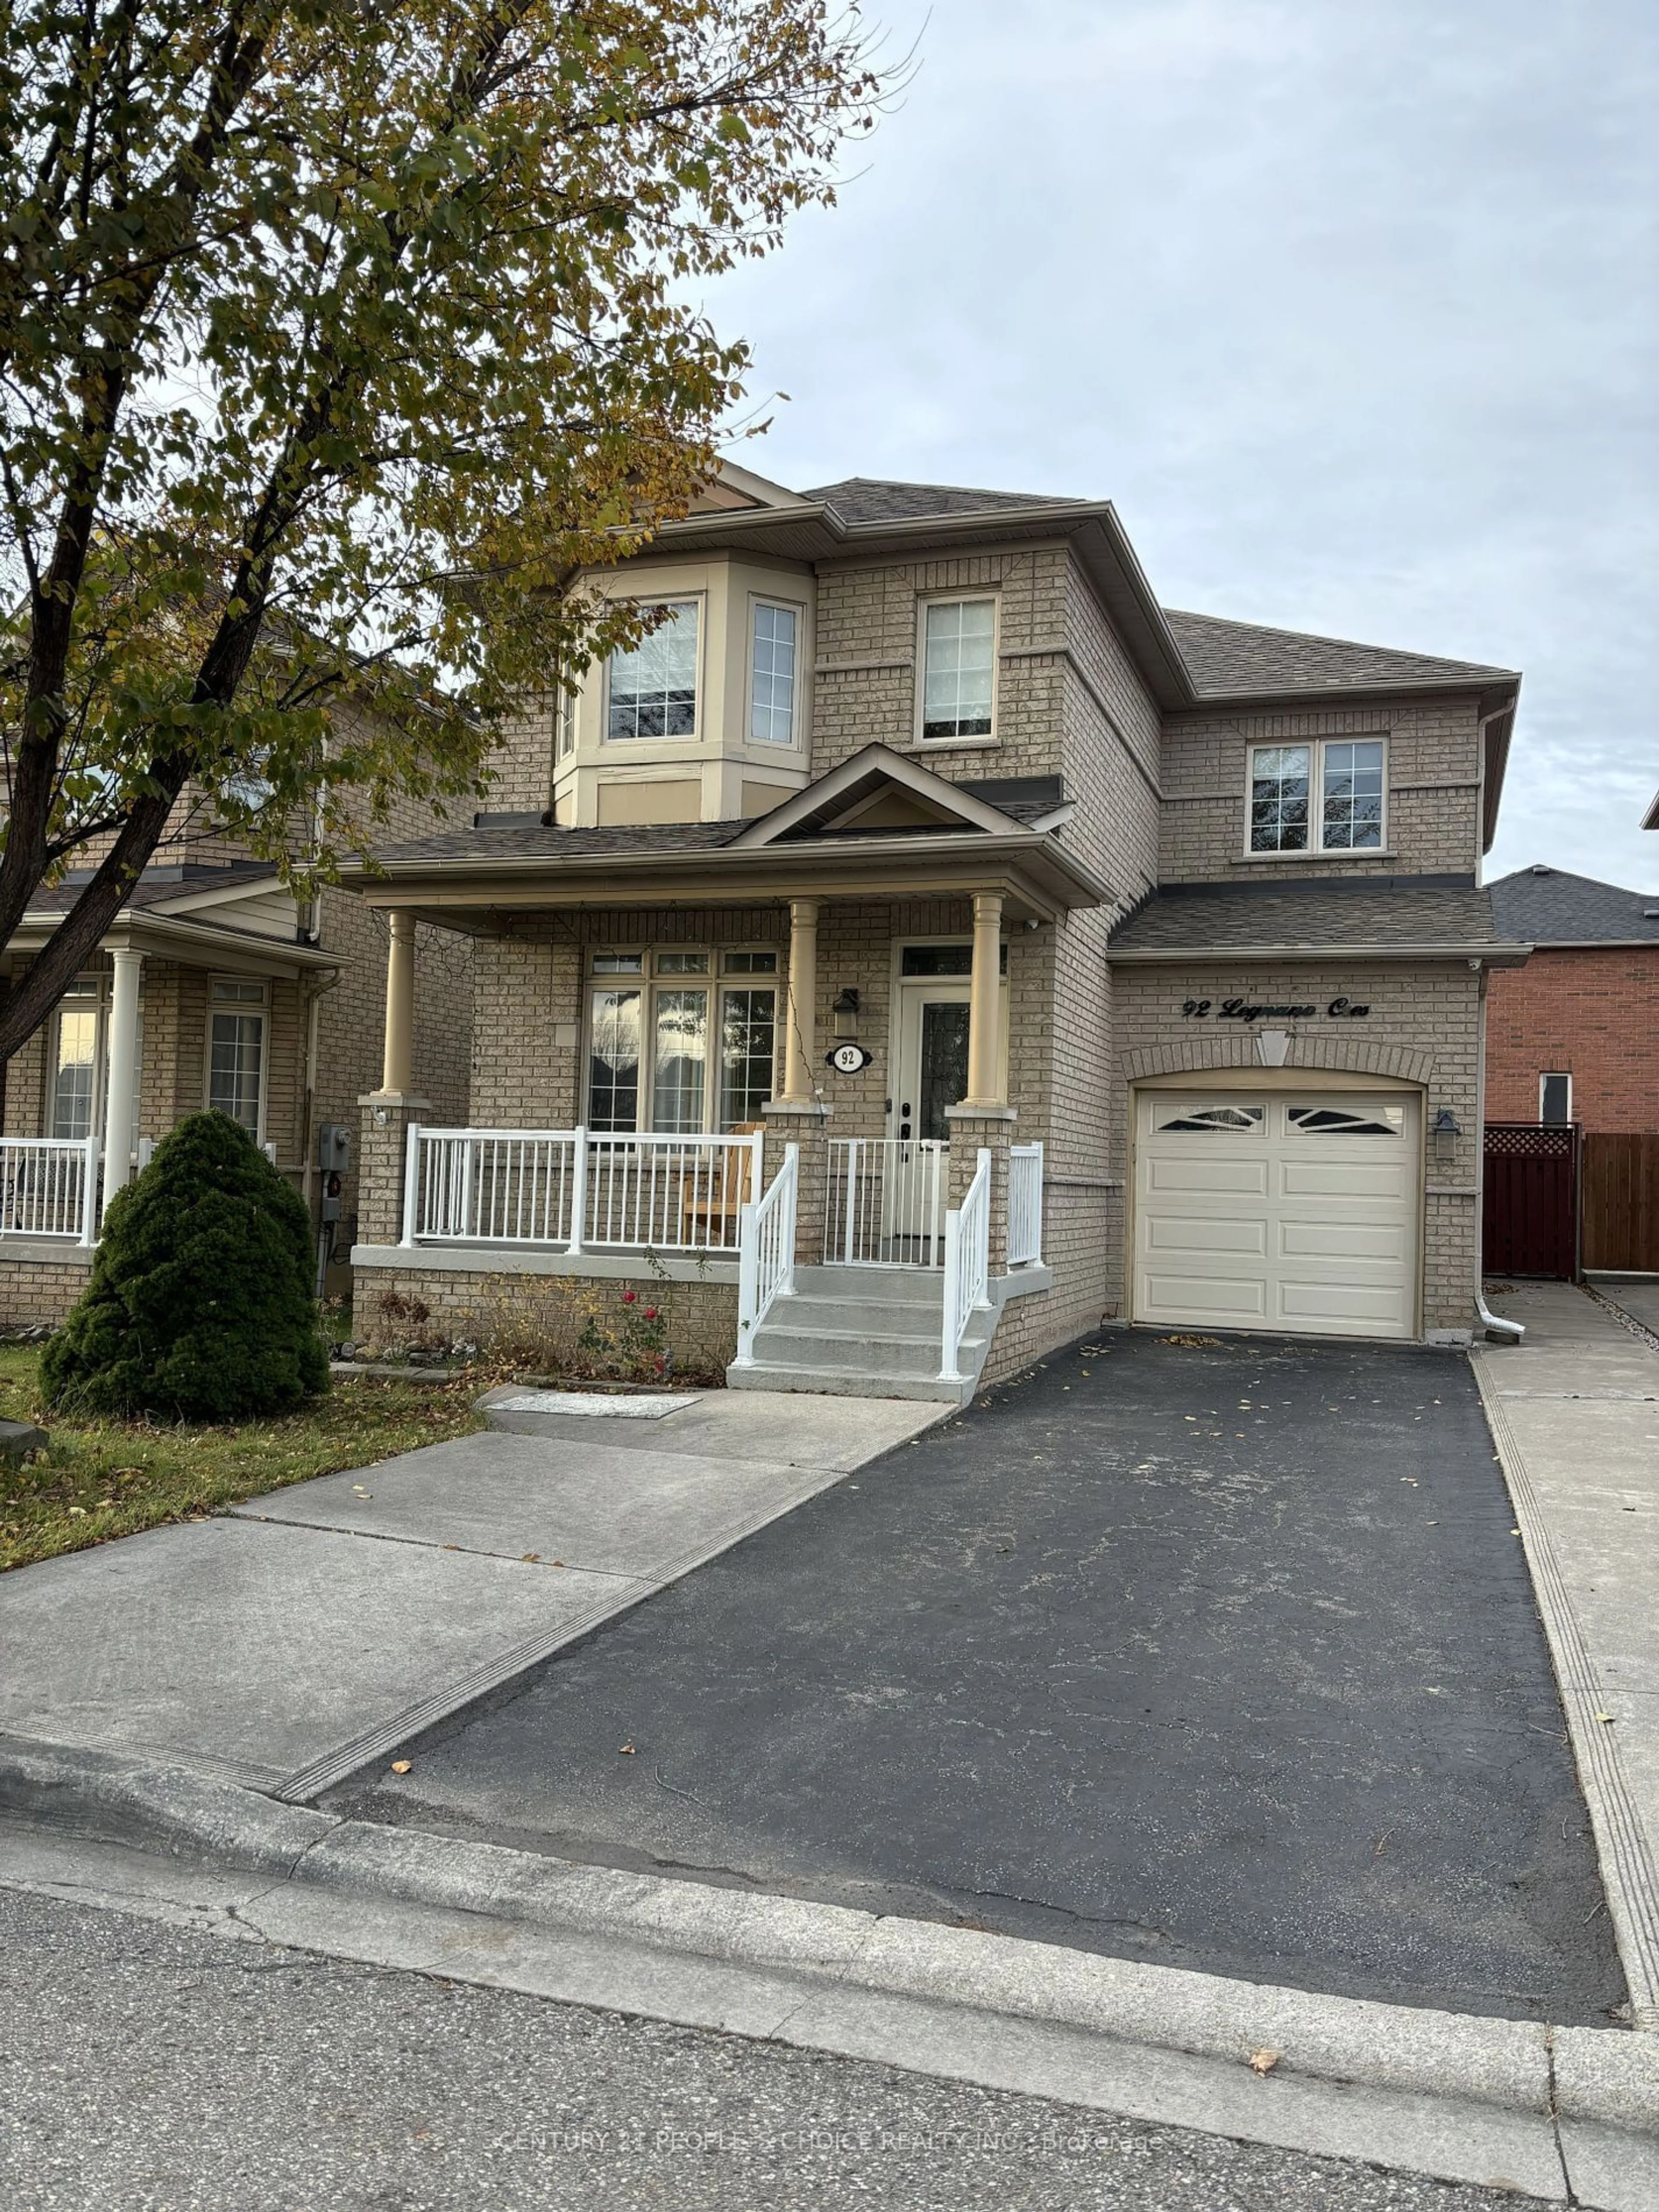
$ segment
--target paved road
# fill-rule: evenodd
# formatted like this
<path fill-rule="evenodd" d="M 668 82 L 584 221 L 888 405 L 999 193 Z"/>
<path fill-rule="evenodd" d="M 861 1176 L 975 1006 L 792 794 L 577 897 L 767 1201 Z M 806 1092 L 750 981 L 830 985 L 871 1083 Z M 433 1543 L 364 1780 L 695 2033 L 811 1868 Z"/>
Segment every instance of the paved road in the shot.
<path fill-rule="evenodd" d="M 872 2067 L 336 1961 L 0 1890 L 0 2194 L 15 2212 L 766 2212 L 766 2208 L 1013 2212 L 1504 2212 L 1514 2197 L 1129 2122 Z"/>
<path fill-rule="evenodd" d="M 1522 1550 L 1466 1361 L 1433 1350 L 1266 1341 L 1178 1345 L 1125 1332 L 1052 1361 L 1041 1375 L 860 1473 L 559 1659 L 508 1701 L 445 1726 L 420 1745 L 406 1781 L 380 1771 L 333 1800 L 369 1813 L 617 1863 L 685 1871 L 1261 1979 L 1478 2011 L 1596 2023 L 1625 1995 Z"/>

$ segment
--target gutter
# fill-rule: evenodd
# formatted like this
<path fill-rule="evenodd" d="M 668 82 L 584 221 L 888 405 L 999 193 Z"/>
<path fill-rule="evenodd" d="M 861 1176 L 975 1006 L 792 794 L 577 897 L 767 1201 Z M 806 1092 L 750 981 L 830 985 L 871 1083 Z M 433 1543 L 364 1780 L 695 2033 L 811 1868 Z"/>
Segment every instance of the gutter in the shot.
<path fill-rule="evenodd" d="M 1105 956 L 1109 965 L 1191 965 L 1200 961 L 1221 964 L 1316 962 L 1459 960 L 1478 961 L 1493 968 L 1522 966 L 1534 949 L 1530 944 L 1471 942 L 1349 941 L 1313 944 L 1202 945 L 1180 948 L 1114 949 L 1109 946 Z"/>
<path fill-rule="evenodd" d="M 1111 888 L 1079 859 L 1037 830 L 1013 833 L 982 833 L 896 838 L 888 835 L 761 845 L 720 844 L 663 851 L 627 848 L 576 854 L 549 852 L 483 856 L 384 857 L 372 866 L 362 863 L 340 869 L 342 884 L 387 904 L 393 887 L 435 878 L 448 881 L 475 879 L 484 888 L 502 878 L 593 876 L 615 877 L 618 872 L 643 867 L 671 876 L 717 871 L 734 864 L 754 872 L 786 869 L 793 860 L 824 867 L 878 857 L 898 862 L 908 858 L 983 859 L 988 868 L 1030 857 L 1053 865 L 1102 904 L 1112 896 Z"/>

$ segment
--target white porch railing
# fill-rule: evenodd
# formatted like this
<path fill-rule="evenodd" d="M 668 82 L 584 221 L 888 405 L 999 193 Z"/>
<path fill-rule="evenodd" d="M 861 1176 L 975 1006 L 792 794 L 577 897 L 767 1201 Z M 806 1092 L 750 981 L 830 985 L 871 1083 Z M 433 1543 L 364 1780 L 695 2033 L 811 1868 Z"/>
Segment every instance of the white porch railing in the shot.
<path fill-rule="evenodd" d="M 944 1265 L 949 1146 L 942 1140 L 850 1138 L 829 1140 L 824 1259 L 844 1264 L 939 1267 Z"/>
<path fill-rule="evenodd" d="M 1042 1261 L 1043 1146 L 1039 1140 L 1010 1149 L 1008 1202 L 1008 1265 L 1010 1268 Z"/>
<path fill-rule="evenodd" d="M 763 1199 L 742 1206 L 740 1217 L 738 1343 L 734 1365 L 752 1366 L 755 1337 L 776 1297 L 793 1295 L 799 1151 L 793 1143 L 786 1146 L 783 1162 Z"/>
<path fill-rule="evenodd" d="M 959 1208 L 950 1211 L 945 1218 L 941 1382 L 956 1383 L 963 1380 L 959 1364 L 961 1346 L 973 1311 L 988 1308 L 988 1262 L 992 1166 L 989 1148 L 980 1148 L 975 1172 Z"/>
<path fill-rule="evenodd" d="M 89 1249 L 97 1242 L 99 1148 L 95 1136 L 78 1140 L 16 1138 L 0 1139 L 0 1235 L 60 1237 Z"/>
<path fill-rule="evenodd" d="M 532 1130 L 433 1129 L 414 1125 L 407 1132 L 403 1243 L 561 1245 L 574 1255 L 586 1250 L 629 1249 L 737 1253 L 742 1207 L 759 1195 L 763 1136 L 686 1136 L 671 1133 Z"/>

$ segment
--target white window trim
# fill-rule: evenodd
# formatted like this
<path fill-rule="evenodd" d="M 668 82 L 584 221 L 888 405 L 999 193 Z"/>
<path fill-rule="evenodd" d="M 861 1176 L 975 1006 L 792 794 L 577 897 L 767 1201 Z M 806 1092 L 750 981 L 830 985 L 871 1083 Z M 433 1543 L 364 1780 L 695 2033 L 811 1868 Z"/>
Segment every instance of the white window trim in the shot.
<path fill-rule="evenodd" d="M 763 757 L 775 757 L 783 752 L 801 750 L 806 690 L 807 609 L 804 603 L 781 594 L 752 592 L 749 594 L 744 642 L 746 665 L 743 746 L 757 749 Z M 754 733 L 755 690 L 755 619 L 757 610 L 763 606 L 791 612 L 795 617 L 795 662 L 790 737 L 784 740 L 757 738 Z"/>
<path fill-rule="evenodd" d="M 919 749 L 928 751 L 991 748 L 1000 743 L 1000 591 L 995 587 L 974 587 L 918 593 L 915 629 L 913 740 Z M 988 603 L 993 609 L 990 732 L 984 735 L 931 738 L 925 736 L 927 667 L 927 626 L 929 608 L 950 605 Z"/>
<path fill-rule="evenodd" d="M 1390 732 L 1376 731 L 1250 741 L 1246 746 L 1243 813 L 1243 848 L 1238 857 L 1246 862 L 1304 862 L 1327 860 L 1370 861 L 1390 857 Z M 1324 753 L 1328 745 L 1372 743 L 1382 746 L 1382 814 L 1379 844 L 1367 847 L 1328 846 L 1323 843 Z M 1311 842 L 1304 848 L 1254 849 L 1250 842 L 1254 796 L 1254 760 L 1258 750 L 1285 750 L 1297 747 L 1308 748 L 1314 760 L 1310 799 Z"/>
<path fill-rule="evenodd" d="M 1559 1127 L 1570 1124 L 1573 1118 L 1573 1078 L 1571 1071 L 1559 1070 L 1540 1071 L 1538 1080 L 1538 1121 L 1540 1126 Z M 1545 1090 L 1547 1083 L 1552 1079 L 1563 1080 L 1566 1083 L 1566 1112 L 1561 1121 L 1547 1123 L 1544 1117 Z"/>
<path fill-rule="evenodd" d="M 659 989 L 703 989 L 710 997 L 702 1128 L 682 1134 L 720 1135 L 721 1066 L 720 1057 L 720 1000 L 727 992 L 766 989 L 774 993 L 774 1060 L 772 1096 L 776 1096 L 778 1041 L 784 1018 L 785 962 L 783 949 L 773 944 L 655 945 L 642 949 L 642 968 L 631 973 L 595 973 L 592 965 L 595 953 L 630 952 L 636 948 L 613 945 L 592 948 L 585 959 L 580 1048 L 578 1068 L 579 1119 L 586 1123 L 589 1112 L 595 992 L 615 989 L 637 989 L 642 1000 L 635 1131 L 652 1132 L 656 1029 L 655 994 Z M 730 952 L 772 951 L 778 963 L 773 974 L 725 975 L 724 957 Z M 709 964 L 703 973 L 662 973 L 657 963 L 663 953 L 703 953 Z"/>
<path fill-rule="evenodd" d="M 261 1024 L 261 1036 L 257 1127 L 253 1140 L 263 1148 L 266 1141 L 267 1097 L 270 1062 L 271 1014 L 270 985 L 260 978 L 221 973 L 208 976 L 202 1092 L 204 1110 L 213 1110 L 211 1098 L 213 1020 L 216 1012 L 258 1015 Z M 230 1001 L 216 1007 L 213 990 L 217 984 L 234 984 L 240 987 L 256 982 L 263 994 L 257 1006 L 252 1001 Z"/>
<path fill-rule="evenodd" d="M 611 688 L 615 654 L 607 655 L 604 665 L 599 740 L 601 750 L 635 758 L 658 746 L 676 750 L 702 742 L 706 727 L 708 617 L 706 589 L 641 593 L 631 604 L 645 607 L 690 605 L 696 609 L 696 633 L 693 730 L 690 733 L 675 736 L 613 738 L 610 731 Z"/>

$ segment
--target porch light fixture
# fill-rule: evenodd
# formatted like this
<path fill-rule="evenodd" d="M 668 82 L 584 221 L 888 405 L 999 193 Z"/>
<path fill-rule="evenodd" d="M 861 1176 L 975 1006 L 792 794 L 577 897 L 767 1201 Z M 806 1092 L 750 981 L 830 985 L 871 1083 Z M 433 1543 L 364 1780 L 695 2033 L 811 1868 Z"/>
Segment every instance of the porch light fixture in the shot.
<path fill-rule="evenodd" d="M 857 1034 L 857 1021 L 860 1010 L 860 993 L 856 988 L 848 987 L 843 988 L 833 1002 L 834 1033 L 837 1037 L 855 1038 Z"/>
<path fill-rule="evenodd" d="M 1457 1140 L 1462 1133 L 1453 1109 L 1443 1106 L 1436 1112 L 1431 1132 L 1435 1158 L 1440 1162 L 1454 1158 Z"/>

